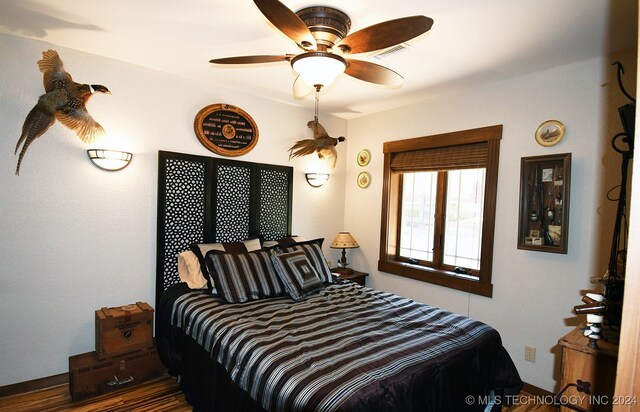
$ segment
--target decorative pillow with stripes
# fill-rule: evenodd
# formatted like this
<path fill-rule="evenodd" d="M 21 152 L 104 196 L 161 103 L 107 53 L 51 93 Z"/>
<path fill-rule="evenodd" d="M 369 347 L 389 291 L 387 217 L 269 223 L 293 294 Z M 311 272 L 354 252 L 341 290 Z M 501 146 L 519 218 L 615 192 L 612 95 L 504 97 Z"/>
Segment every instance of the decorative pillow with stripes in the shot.
<path fill-rule="evenodd" d="M 294 252 L 279 254 L 273 254 L 271 257 L 274 266 L 290 297 L 298 301 L 315 292 L 324 288 L 322 281 L 319 277 L 316 270 L 303 251 L 294 251 Z"/>
<path fill-rule="evenodd" d="M 214 287 L 210 280 L 210 274 L 205 259 L 205 257 L 209 251 L 214 250 L 231 253 L 238 253 L 255 251 L 260 249 L 261 247 L 260 239 L 257 237 L 235 242 L 213 243 L 192 243 L 190 246 L 190 250 L 197 256 L 203 276 L 206 280 L 207 278 L 209 289 Z"/>
<path fill-rule="evenodd" d="M 285 290 L 271 262 L 269 251 L 258 251 L 242 253 L 226 253 L 214 250 L 207 252 L 206 261 L 209 271 L 218 294 L 231 303 L 238 303 L 270 297 L 274 297 L 284 294 Z"/>
<path fill-rule="evenodd" d="M 322 239 L 317 239 L 303 242 L 299 242 L 286 247 L 281 247 L 280 250 L 284 253 L 295 251 L 303 251 L 314 267 L 320 278 L 323 283 L 334 283 L 334 280 L 322 250 L 323 237 Z"/>

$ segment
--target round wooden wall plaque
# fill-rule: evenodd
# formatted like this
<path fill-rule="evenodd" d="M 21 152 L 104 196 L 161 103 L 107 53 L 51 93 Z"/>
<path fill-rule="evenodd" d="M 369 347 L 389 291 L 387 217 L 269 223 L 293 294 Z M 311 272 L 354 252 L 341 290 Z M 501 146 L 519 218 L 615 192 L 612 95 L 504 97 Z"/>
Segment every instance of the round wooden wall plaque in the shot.
<path fill-rule="evenodd" d="M 238 156 L 246 154 L 254 148 L 258 140 L 258 129 L 256 124 L 249 114 L 237 107 L 227 104 L 212 104 L 201 109 L 195 117 L 194 128 L 196 134 L 200 142 L 208 149 L 213 152 L 223 156 Z"/>

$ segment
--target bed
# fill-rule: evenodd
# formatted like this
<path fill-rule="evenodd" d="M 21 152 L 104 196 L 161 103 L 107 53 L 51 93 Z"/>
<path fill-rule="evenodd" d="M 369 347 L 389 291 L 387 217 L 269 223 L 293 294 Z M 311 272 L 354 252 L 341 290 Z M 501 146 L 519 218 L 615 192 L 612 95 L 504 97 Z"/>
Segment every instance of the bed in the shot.
<path fill-rule="evenodd" d="M 346 282 L 332 276 L 322 255 L 322 239 L 300 241 L 291 238 L 292 168 L 164 152 L 159 153 L 157 297 L 156 302 L 156 338 L 161 359 L 171 374 L 177 377 L 188 401 L 196 411 L 444 411 L 485 410 L 490 396 L 516 395 L 523 384 L 512 361 L 504 348 L 498 332 L 482 322 L 389 293 Z M 198 255 L 198 263 L 207 280 L 202 289 L 191 288 L 177 276 L 176 256 L 186 249 L 200 250 L 204 244 L 226 245 Z M 249 247 L 248 239 L 260 239 L 259 246 Z M 220 212 L 230 210 L 239 211 L 240 217 Z"/>

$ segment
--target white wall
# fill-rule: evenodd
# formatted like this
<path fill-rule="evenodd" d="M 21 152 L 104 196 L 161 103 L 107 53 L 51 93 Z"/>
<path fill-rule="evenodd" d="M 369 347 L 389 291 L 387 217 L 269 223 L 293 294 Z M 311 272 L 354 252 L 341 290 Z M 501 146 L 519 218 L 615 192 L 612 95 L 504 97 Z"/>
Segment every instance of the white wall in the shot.
<path fill-rule="evenodd" d="M 327 247 L 338 230 L 350 230 L 362 247 L 348 252 L 354 267 L 372 273 L 367 284 L 483 320 L 498 329 L 524 380 L 551 391 L 559 378 L 556 343 L 576 322 L 571 310 L 580 300 L 580 290 L 591 289 L 589 277 L 603 274 L 610 246 L 611 206 L 604 197 L 619 171 L 609 148 L 609 139 L 621 129 L 615 108 L 623 103 L 612 76 L 611 59 L 595 59 L 445 95 L 427 96 L 422 103 L 349 121 L 323 116 L 323 124 L 335 135 L 346 135 L 349 141 L 338 146 L 339 163 L 326 186 L 314 190 L 305 183 L 303 173 L 318 166 L 311 157 L 288 161 L 287 150 L 296 139 L 307 136 L 306 122 L 313 117 L 312 103 L 304 110 L 216 87 L 67 49 L 56 48 L 76 81 L 106 84 L 114 94 L 92 97 L 88 109 L 109 133 L 103 145 L 134 152 L 132 165 L 112 174 L 95 168 L 85 156 L 86 147 L 68 129 L 56 124 L 29 148 L 19 177 L 14 175 L 16 157 L 13 153 L 24 118 L 42 92 L 42 78 L 35 63 L 49 44 L 0 35 L 0 136 L 0 189 L 0 262 L 0 386 L 67 372 L 67 356 L 94 349 L 93 312 L 99 307 L 154 300 L 156 212 L 157 150 L 213 155 L 200 145 L 193 132 L 193 117 L 207 104 L 225 102 L 244 108 L 256 120 L 261 134 L 256 149 L 239 159 L 295 166 L 293 232 L 306 237 L 326 237 L 325 254 L 335 262 L 340 253 Z M 492 300 L 377 271 L 382 177 L 382 142 L 484 126 L 504 124 L 500 164 Z M 573 153 L 570 208 L 569 253 L 565 256 L 516 249 L 520 157 L 564 152 Z M 567 135 L 559 145 L 549 148 L 538 146 L 532 135 L 538 125 L 546 119 L 560 119 L 567 126 Z M 368 170 L 374 178 L 369 189 L 358 189 L 355 182 L 358 171 Z M 356 153 L 364 147 L 372 150 L 372 162 L 363 169 L 356 164 Z M 537 363 L 523 361 L 524 344 L 537 347 Z M 635 55 L 622 58 L 629 78 L 635 79 Z"/>
<path fill-rule="evenodd" d="M 96 146 L 85 145 L 69 130 L 58 123 L 30 146 L 22 164 L 20 176 L 14 175 L 17 158 L 13 153 L 25 117 L 43 92 L 42 77 L 35 63 L 50 44 L 0 35 L 0 137 L 0 235 L 0 386 L 62 373 L 68 370 L 68 356 L 94 350 L 94 311 L 101 307 L 146 301 L 154 305 L 156 216 L 157 150 L 164 150 L 212 156 L 198 141 L 193 131 L 193 121 L 197 112 L 205 105 L 224 102 L 241 107 L 256 120 L 259 130 L 258 146 L 239 160 L 295 166 L 293 232 L 306 238 L 325 237 L 325 253 L 335 261 L 338 254 L 327 247 L 338 231 L 343 229 L 345 144 L 340 144 L 338 164 L 328 184 L 318 189 L 310 188 L 304 179 L 304 172 L 316 166 L 310 157 L 288 161 L 288 149 L 296 139 L 309 137 L 306 123 L 313 118 L 313 101 L 305 110 L 213 86 L 72 50 L 55 47 L 75 81 L 106 84 L 113 95 L 95 95 L 88 104 L 89 111 L 104 127 L 109 135 Z M 127 150 L 135 153 L 131 166 L 119 172 L 105 172 L 92 165 L 84 152 L 87 148 L 100 146 Z M 346 134 L 346 121 L 323 115 L 322 123 L 333 134 Z"/>
<path fill-rule="evenodd" d="M 523 380 L 552 392 L 557 384 L 559 360 L 556 342 L 576 324 L 576 318 L 572 313 L 573 306 L 580 303 L 581 290 L 594 288 L 589 281 L 590 276 L 601 276 L 606 268 L 599 261 L 603 250 L 608 255 L 611 239 L 608 228 L 613 225 L 613 217 L 603 216 L 606 190 L 604 177 L 606 161 L 611 161 L 609 141 L 613 135 L 609 130 L 623 131 L 619 120 L 611 117 L 610 107 L 615 108 L 627 101 L 609 102 L 610 96 L 619 96 L 610 59 L 599 58 L 444 95 L 430 96 L 422 103 L 349 121 L 345 221 L 362 247 L 353 255 L 354 267 L 371 272 L 368 286 L 390 291 L 482 320 L 496 328 L 502 335 L 504 344 L 514 360 Z M 501 144 L 493 270 L 494 293 L 491 299 L 377 271 L 379 244 L 383 162 L 382 142 L 486 126 L 504 124 Z M 568 255 L 517 250 L 520 157 L 572 152 L 569 239 Z M 533 136 L 538 124 L 549 119 L 559 119 L 565 124 L 567 132 L 563 142 L 547 149 L 537 144 Z M 355 177 L 361 169 L 372 173 L 372 185 L 366 190 L 356 190 Z M 357 152 L 365 147 L 372 151 L 372 163 L 363 169 L 354 160 Z M 536 363 L 523 361 L 525 344 L 537 348 Z M 624 60 L 628 76 L 635 83 L 635 54 Z"/>

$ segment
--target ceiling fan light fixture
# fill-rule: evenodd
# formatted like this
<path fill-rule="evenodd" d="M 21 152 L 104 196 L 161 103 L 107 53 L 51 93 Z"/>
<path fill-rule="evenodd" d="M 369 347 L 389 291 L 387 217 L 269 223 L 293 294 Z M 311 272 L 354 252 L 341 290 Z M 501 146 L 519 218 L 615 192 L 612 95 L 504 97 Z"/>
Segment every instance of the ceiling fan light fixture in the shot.
<path fill-rule="evenodd" d="M 303 81 L 311 86 L 328 86 L 341 74 L 346 70 L 347 66 L 346 60 L 340 56 L 327 52 L 318 51 L 300 54 L 291 60 L 292 68 L 299 74 Z"/>

